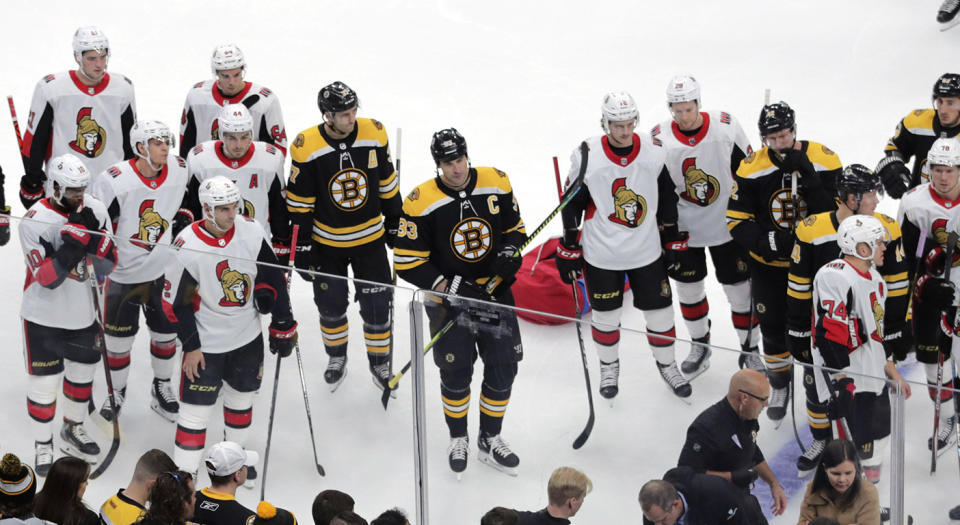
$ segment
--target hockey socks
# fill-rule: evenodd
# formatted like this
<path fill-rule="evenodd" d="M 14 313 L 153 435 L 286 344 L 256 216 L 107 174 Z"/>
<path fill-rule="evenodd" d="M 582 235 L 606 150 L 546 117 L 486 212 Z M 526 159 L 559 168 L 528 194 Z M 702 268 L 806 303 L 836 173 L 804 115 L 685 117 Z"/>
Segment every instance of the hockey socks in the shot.
<path fill-rule="evenodd" d="M 681 313 L 691 338 L 696 339 L 705 337 L 709 332 L 709 304 L 707 299 L 703 280 L 691 283 L 675 282 L 676 293 L 679 300 Z"/>

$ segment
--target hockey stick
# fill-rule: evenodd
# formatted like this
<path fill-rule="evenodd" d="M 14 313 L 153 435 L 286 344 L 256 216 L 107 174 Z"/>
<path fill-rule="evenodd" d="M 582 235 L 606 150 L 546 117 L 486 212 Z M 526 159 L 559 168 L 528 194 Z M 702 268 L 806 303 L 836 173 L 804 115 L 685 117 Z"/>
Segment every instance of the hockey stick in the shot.
<path fill-rule="evenodd" d="M 390 350 L 389 359 L 389 371 L 391 375 L 393 374 L 394 360 L 395 348 L 394 350 L 395 308 L 395 298 L 397 278 L 395 264 L 391 263 L 392 283 L 393 289 L 391 290 L 390 307 L 390 336 L 388 342 Z M 395 162 L 395 171 L 397 180 L 399 181 L 401 169 L 402 128 L 397 127 L 397 152 Z"/>
<path fill-rule="evenodd" d="M 839 395 L 835 388 L 831 379 L 826 369 L 821 368 L 821 372 L 826 383 L 831 399 L 835 402 L 839 399 Z M 844 435 L 839 437 L 853 441 L 853 437 L 848 424 L 846 417 L 841 417 L 836 420 L 840 431 Z"/>
<path fill-rule="evenodd" d="M 795 440 L 801 450 L 801 454 L 807 453 L 799 434 L 796 418 L 795 409 L 796 390 L 795 371 L 791 364 L 790 383 L 790 409 L 791 421 Z M 797 173 L 795 171 L 791 177 L 791 200 L 793 209 L 792 214 L 791 228 L 795 231 L 796 227 L 796 222 L 799 214 L 798 181 Z M 769 88 L 766 92 L 767 99 L 769 99 Z"/>
<path fill-rule="evenodd" d="M 267 439 L 265 447 L 264 455 L 263 472 L 260 480 L 261 488 L 261 492 L 260 497 L 261 501 L 265 500 L 265 490 L 267 477 L 267 473 L 272 437 L 273 426 L 276 406 L 280 368 L 282 358 L 277 355 L 270 409 L 269 414 Z"/>
<path fill-rule="evenodd" d="M 576 316 L 576 328 L 588 400 L 589 413 L 587 422 L 584 428 L 574 441 L 572 446 L 575 450 L 581 448 L 585 443 L 591 434 L 595 421 L 595 412 L 592 394 L 592 389 L 581 325 L 582 315 L 582 309 L 578 294 L 578 286 L 575 280 L 571 285 Z M 553 161 L 558 196 L 562 197 L 562 187 L 558 161 L 558 157 L 554 156 Z"/>
<path fill-rule="evenodd" d="M 320 476 L 325 476 L 325 471 L 318 459 L 316 442 L 312 420 L 312 415 L 309 403 L 308 394 L 301 354 L 298 340 L 295 349 L 302 391 L 304 399 L 304 404 L 310 433 L 311 443 L 316 469 Z M 296 252 L 297 242 L 299 231 L 299 224 L 292 227 L 290 256 L 288 263 L 289 273 L 287 277 L 287 288 L 289 297 L 290 284 L 293 279 L 293 275 L 295 268 L 294 256 Z"/>
<path fill-rule="evenodd" d="M 942 385 L 943 375 L 944 353 L 942 349 L 938 348 L 938 357 L 935 398 L 933 432 L 931 440 L 931 460 L 930 475 L 935 474 L 937 465 L 939 423 L 942 401 Z M 947 239 L 947 244 L 945 252 L 945 267 L 943 278 L 946 282 L 950 283 L 950 274 L 953 266 L 952 261 L 956 243 L 960 237 L 957 232 L 950 232 Z"/>
<path fill-rule="evenodd" d="M 381 397 L 381 401 L 386 411 L 389 401 L 391 392 L 396 389 L 400 380 L 406 373 L 412 365 L 412 359 L 406 363 L 402 369 L 391 378 Z M 448 321 L 433 337 L 425 346 L 423 350 L 425 356 L 436 342 L 452 328 L 455 323 L 457 318 Z"/>
<path fill-rule="evenodd" d="M 109 467 L 116 455 L 120 444 L 120 432 L 118 419 L 119 411 L 114 402 L 114 391 L 106 346 L 103 326 L 104 318 L 101 307 L 102 298 L 93 263 L 92 257 L 88 257 L 86 262 L 97 321 L 97 344 L 100 348 L 102 361 L 104 366 L 108 391 L 108 400 L 112 414 L 113 432 L 113 437 L 110 448 L 96 469 L 88 475 L 90 479 L 96 479 Z"/>
<path fill-rule="evenodd" d="M 10 113 L 12 121 L 18 144 L 18 149 L 22 149 L 22 137 L 21 132 L 19 126 L 18 119 L 14 103 L 12 96 L 8 95 L 7 98 Z"/>

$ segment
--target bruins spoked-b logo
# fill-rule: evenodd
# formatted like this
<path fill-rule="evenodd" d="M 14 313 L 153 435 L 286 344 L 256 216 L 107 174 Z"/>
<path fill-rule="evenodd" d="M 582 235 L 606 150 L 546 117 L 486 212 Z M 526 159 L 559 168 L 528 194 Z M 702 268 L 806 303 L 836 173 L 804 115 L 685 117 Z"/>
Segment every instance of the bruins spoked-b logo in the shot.
<path fill-rule="evenodd" d="M 88 158 L 93 158 L 97 157 L 102 153 L 106 143 L 106 132 L 92 117 L 92 107 L 84 107 L 79 110 L 76 120 L 77 125 L 76 140 L 69 142 L 69 147 L 75 151 L 82 154 Z"/>
<path fill-rule="evenodd" d="M 236 270 L 231 269 L 227 260 L 223 260 L 216 265 L 216 274 L 222 284 L 223 296 L 219 302 L 219 306 L 243 306 L 247 303 L 252 286 L 250 277 Z"/>
<path fill-rule="evenodd" d="M 367 176 L 363 171 L 353 168 L 346 168 L 335 174 L 331 179 L 329 186 L 329 191 L 331 198 L 336 206 L 345 211 L 353 211 L 363 206 L 367 199 L 369 194 L 369 186 Z"/>
<path fill-rule="evenodd" d="M 798 200 L 795 207 L 791 197 L 791 192 L 790 188 L 782 188 L 772 195 L 769 204 L 769 209 L 771 216 L 771 220 L 775 226 L 781 230 L 790 230 L 799 221 L 801 221 L 807 212 L 807 204 L 802 198 Z"/>
<path fill-rule="evenodd" d="M 151 251 L 169 226 L 168 221 L 163 218 L 159 213 L 154 210 L 154 200 L 150 199 L 142 202 L 139 209 L 139 225 L 137 233 L 131 236 L 131 243 L 146 250 Z"/>
<path fill-rule="evenodd" d="M 476 262 L 481 260 L 491 251 L 492 241 L 492 229 L 488 222 L 480 218 L 472 217 L 461 220 L 454 228 L 450 238 L 451 247 L 455 255 L 460 259 L 467 262 Z"/>
<path fill-rule="evenodd" d="M 647 210 L 647 204 L 644 198 L 625 186 L 625 178 L 619 178 L 613 181 L 611 190 L 614 198 L 614 205 L 615 211 L 607 217 L 610 221 L 633 228 L 643 223 Z"/>
<path fill-rule="evenodd" d="M 696 158 L 687 158 L 683 160 L 681 167 L 684 179 L 685 189 L 679 196 L 685 200 L 704 207 L 709 205 L 716 201 L 719 194 L 719 181 L 696 166 Z"/>

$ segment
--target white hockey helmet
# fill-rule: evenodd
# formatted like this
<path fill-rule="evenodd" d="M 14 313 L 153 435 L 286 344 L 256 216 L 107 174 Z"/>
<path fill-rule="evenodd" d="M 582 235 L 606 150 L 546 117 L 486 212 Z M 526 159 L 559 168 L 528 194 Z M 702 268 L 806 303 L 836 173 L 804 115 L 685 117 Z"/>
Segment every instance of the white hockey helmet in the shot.
<path fill-rule="evenodd" d="M 211 69 L 214 76 L 216 76 L 218 71 L 240 68 L 245 68 L 246 64 L 243 52 L 234 43 L 218 45 L 214 50 L 211 59 Z"/>
<path fill-rule="evenodd" d="M 218 129 L 222 138 L 222 133 L 226 132 L 235 133 L 240 133 L 248 131 L 253 132 L 253 119 L 247 107 L 242 104 L 229 104 L 222 107 L 218 117 Z"/>
<path fill-rule="evenodd" d="M 927 155 L 927 164 L 930 166 L 936 165 L 953 166 L 960 166 L 960 139 L 953 137 L 948 138 L 938 138 L 932 145 Z"/>
<path fill-rule="evenodd" d="M 85 188 L 90 183 L 90 173 L 86 167 L 80 159 L 72 154 L 68 153 L 51 159 L 47 163 L 47 175 L 48 181 L 47 194 L 53 198 L 58 204 L 63 204 L 62 199 L 64 195 L 64 190 L 71 188 Z M 58 196 L 56 190 L 54 184 L 61 190 Z"/>
<path fill-rule="evenodd" d="M 94 26 L 85 26 L 77 29 L 73 37 L 72 43 L 75 59 L 80 64 L 82 60 L 82 56 L 85 51 L 94 51 L 101 52 L 106 51 L 108 59 L 110 56 L 110 50 L 109 41 L 105 34 L 98 28 Z"/>
<path fill-rule="evenodd" d="M 666 89 L 668 109 L 672 103 L 695 101 L 700 105 L 700 87 L 695 78 L 689 75 L 677 75 L 671 78 Z"/>
<path fill-rule="evenodd" d="M 843 254 L 855 256 L 860 259 L 872 261 L 878 239 L 888 243 L 890 239 L 889 234 L 879 219 L 873 216 L 856 214 L 844 219 L 837 228 L 837 242 Z M 871 248 L 869 256 L 861 256 L 856 249 L 860 243 L 864 243 Z"/>
<path fill-rule="evenodd" d="M 176 145 L 176 141 L 175 137 L 169 128 L 163 122 L 153 120 L 151 121 L 138 121 L 132 128 L 130 132 L 130 145 L 134 151 L 135 155 L 147 161 L 151 168 L 156 170 L 161 168 L 158 166 L 154 166 L 149 158 L 149 139 L 165 140 L 173 149 Z M 138 147 L 141 143 L 145 153 L 141 154 Z"/>
<path fill-rule="evenodd" d="M 601 107 L 602 117 L 602 127 L 605 133 L 609 133 L 609 123 L 633 120 L 638 123 L 639 113 L 636 104 L 632 96 L 626 92 L 610 92 L 604 96 Z"/>
<path fill-rule="evenodd" d="M 215 222 L 214 215 L 214 209 L 218 206 L 227 205 L 241 202 L 241 194 L 236 184 L 232 181 L 224 176 L 218 175 L 205 180 L 200 184 L 199 193 L 199 200 L 203 209 L 203 214 L 204 218 Z"/>

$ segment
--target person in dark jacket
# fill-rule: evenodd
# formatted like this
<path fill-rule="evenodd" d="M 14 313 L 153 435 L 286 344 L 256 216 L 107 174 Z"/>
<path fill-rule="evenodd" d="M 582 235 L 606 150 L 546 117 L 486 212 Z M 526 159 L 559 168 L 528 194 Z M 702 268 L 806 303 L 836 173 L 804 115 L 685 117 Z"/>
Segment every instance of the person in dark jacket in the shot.
<path fill-rule="evenodd" d="M 697 473 L 688 467 L 677 467 L 666 472 L 662 480 L 651 480 L 644 484 L 639 493 L 639 500 L 644 517 L 643 521 L 644 525 L 672 525 L 679 523 L 687 525 L 768 525 L 764 516 L 753 513 L 749 507 L 744 504 L 741 490 L 728 481 L 718 476 Z"/>

